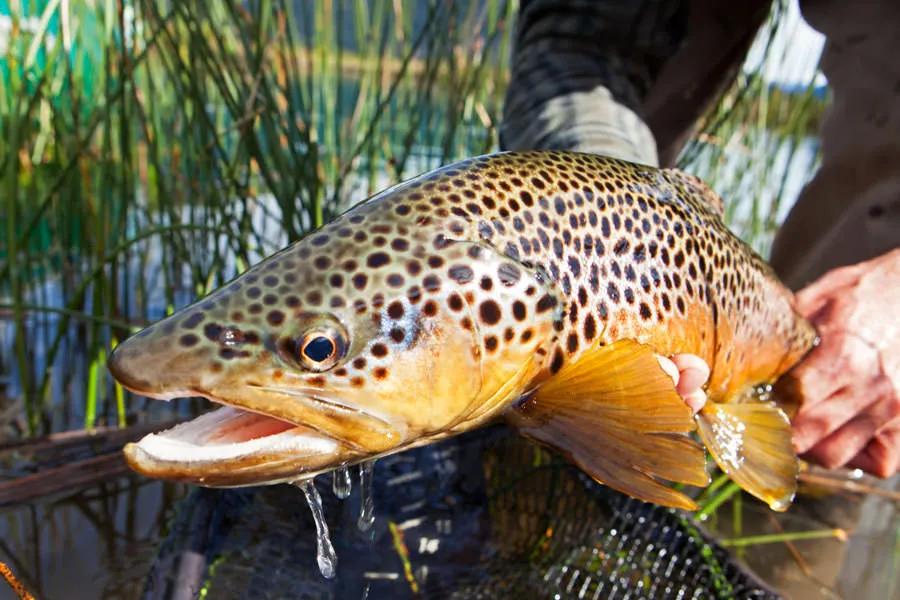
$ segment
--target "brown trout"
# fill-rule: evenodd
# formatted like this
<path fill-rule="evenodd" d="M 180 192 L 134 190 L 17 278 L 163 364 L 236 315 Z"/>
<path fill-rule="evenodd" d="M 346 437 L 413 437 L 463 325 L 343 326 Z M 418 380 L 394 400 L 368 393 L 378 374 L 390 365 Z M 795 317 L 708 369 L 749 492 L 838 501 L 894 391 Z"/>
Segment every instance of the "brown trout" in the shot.
<path fill-rule="evenodd" d="M 698 179 L 675 170 L 663 170 L 586 154 L 538 151 L 477 157 L 432 171 L 382 192 L 257 265 L 207 297 L 131 337 L 117 348 L 108 363 L 115 378 L 134 392 L 159 399 L 200 395 L 225 406 L 124 448 L 129 465 L 141 474 L 211 486 L 236 486 L 298 481 L 328 470 L 433 442 L 503 417 L 526 436 L 564 454 L 596 480 L 638 498 L 674 507 L 695 508 L 693 500 L 665 483 L 708 484 L 704 449 L 690 432 L 695 431 L 716 461 L 742 488 L 782 511 L 794 496 L 797 465 L 787 416 L 755 393 L 794 365 L 814 345 L 815 330 L 792 309 L 792 296 L 763 261 L 722 224 L 721 200 Z M 706 407 L 694 418 L 655 356 L 694 353 L 710 365 Z"/>

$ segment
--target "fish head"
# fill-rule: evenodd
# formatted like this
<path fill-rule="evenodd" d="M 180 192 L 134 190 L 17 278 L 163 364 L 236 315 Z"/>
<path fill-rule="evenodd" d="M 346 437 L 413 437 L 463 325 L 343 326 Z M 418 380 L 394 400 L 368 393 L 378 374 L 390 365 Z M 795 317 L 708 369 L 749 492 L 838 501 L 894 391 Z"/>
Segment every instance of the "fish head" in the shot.
<path fill-rule="evenodd" d="M 466 242 L 436 242 L 432 233 L 382 224 L 383 235 L 358 236 L 340 220 L 265 260 L 211 295 L 127 339 L 112 354 L 108 365 L 116 380 L 136 393 L 162 399 L 199 395 L 226 406 L 165 432 L 153 434 L 125 449 L 130 466 L 146 475 L 214 486 L 234 486 L 289 481 L 432 441 L 476 426 L 493 416 L 520 393 L 543 363 L 542 348 L 553 334 L 552 310 L 539 280 L 488 248 Z"/>

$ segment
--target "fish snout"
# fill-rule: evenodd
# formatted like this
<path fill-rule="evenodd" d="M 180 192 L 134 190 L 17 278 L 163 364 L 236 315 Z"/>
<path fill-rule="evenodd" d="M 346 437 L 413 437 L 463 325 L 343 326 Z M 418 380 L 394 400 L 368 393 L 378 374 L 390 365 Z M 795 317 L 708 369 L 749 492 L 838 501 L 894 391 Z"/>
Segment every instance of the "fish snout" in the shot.
<path fill-rule="evenodd" d="M 116 346 L 107 361 L 107 367 L 114 379 L 126 388 L 136 393 L 142 394 L 149 393 L 152 383 L 144 377 L 140 368 L 140 352 L 135 349 L 134 336 Z"/>
<path fill-rule="evenodd" d="M 144 338 L 139 332 L 118 345 L 113 351 L 107 361 L 107 367 L 112 375 L 121 385 L 137 394 L 159 399 L 168 399 L 191 395 L 196 391 L 198 374 L 202 372 L 201 366 L 187 354 L 176 349 L 164 339 L 155 339 L 149 336 Z"/>

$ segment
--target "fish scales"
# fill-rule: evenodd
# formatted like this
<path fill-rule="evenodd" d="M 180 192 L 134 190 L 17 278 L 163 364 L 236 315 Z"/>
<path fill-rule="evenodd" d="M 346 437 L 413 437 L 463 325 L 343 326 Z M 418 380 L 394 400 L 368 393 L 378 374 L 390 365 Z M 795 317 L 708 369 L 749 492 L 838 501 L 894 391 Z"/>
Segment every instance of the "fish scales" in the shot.
<path fill-rule="evenodd" d="M 814 343 L 816 333 L 792 308 L 792 296 L 760 258 L 722 224 L 721 200 L 699 180 L 685 174 L 587 154 L 538 151 L 494 154 L 465 160 L 399 184 L 365 201 L 208 296 L 123 343 L 109 362 L 115 377 L 132 390 L 163 399 L 193 392 L 229 406 L 226 429 L 211 416 L 203 428 L 189 426 L 168 436 L 199 447 L 210 440 L 246 444 L 225 457 L 220 448 L 185 462 L 157 438 L 126 451 L 130 464 L 144 473 L 213 485 L 273 483 L 429 442 L 505 415 L 527 435 L 564 453 L 600 480 L 637 495 L 657 477 L 696 483 L 700 478 L 695 449 L 670 436 L 693 429 L 689 411 L 675 398 L 672 383 L 648 370 L 645 354 L 695 353 L 710 365 L 709 407 L 698 419 L 701 437 L 722 466 L 743 485 L 778 508 L 793 491 L 786 483 L 796 465 L 783 416 L 767 405 L 735 410 L 728 403 L 752 399 L 754 387 L 771 382 L 798 361 Z M 631 427 L 649 435 L 610 473 L 593 458 Z M 633 407 L 646 407 L 648 416 L 629 421 L 606 400 L 622 389 Z M 650 458 L 664 447 L 691 457 L 692 473 Z M 581 391 L 598 400 L 587 413 L 570 401 Z M 579 420 L 604 428 L 607 440 L 579 432 Z M 689 501 L 647 492 L 646 499 L 685 506 Z M 779 461 L 752 451 L 767 445 Z"/>
<path fill-rule="evenodd" d="M 792 310 L 792 297 L 753 250 L 731 233 L 706 199 L 711 193 L 701 181 L 674 170 L 662 170 L 589 154 L 542 151 L 493 155 L 464 161 L 402 185 L 376 197 L 346 218 L 378 227 L 415 227 L 420 244 L 411 263 L 395 265 L 395 273 L 404 278 L 410 264 L 423 266 L 422 280 L 431 275 L 467 283 L 468 271 L 438 264 L 441 257 L 428 257 L 429 247 L 451 239 L 485 243 L 527 267 L 541 269 L 567 299 L 560 318 L 561 329 L 547 366 L 552 373 L 597 341 L 608 344 L 625 337 L 648 343 L 664 355 L 687 352 L 703 357 L 712 368 L 709 392 L 717 400 L 769 380 L 809 349 L 815 334 Z M 507 328 L 517 331 L 529 320 L 505 305 L 496 324 L 481 318 L 476 324 L 500 346 L 511 341 Z M 493 284 L 500 278 L 489 274 L 471 286 L 473 305 L 492 297 Z M 340 230 L 340 219 L 331 229 Z"/>

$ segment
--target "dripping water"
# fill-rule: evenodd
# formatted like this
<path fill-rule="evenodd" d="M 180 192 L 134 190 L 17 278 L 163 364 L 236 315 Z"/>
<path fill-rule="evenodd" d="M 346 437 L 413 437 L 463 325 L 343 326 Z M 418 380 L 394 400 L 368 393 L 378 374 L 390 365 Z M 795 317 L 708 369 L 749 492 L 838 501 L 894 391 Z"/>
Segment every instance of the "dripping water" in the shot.
<path fill-rule="evenodd" d="M 345 499 L 351 494 L 352 482 L 350 473 L 348 467 L 342 467 L 332 472 L 332 488 L 335 496 L 340 499 Z"/>
<path fill-rule="evenodd" d="M 361 504 L 360 514 L 357 523 L 359 530 L 366 531 L 371 528 L 374 521 L 374 501 L 372 493 L 372 484 L 374 464 L 374 459 L 360 464 L 359 469 Z"/>
<path fill-rule="evenodd" d="M 321 574 L 329 579 L 334 577 L 337 563 L 337 556 L 330 540 L 328 527 L 325 521 L 321 497 L 311 478 L 293 483 L 303 491 L 309 506 L 315 523 L 317 540 L 317 561 Z"/>

